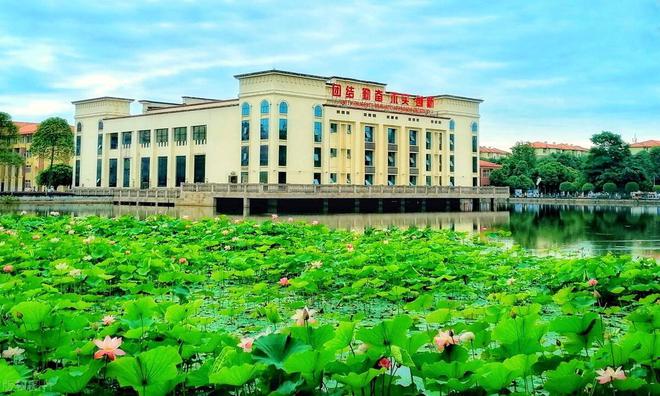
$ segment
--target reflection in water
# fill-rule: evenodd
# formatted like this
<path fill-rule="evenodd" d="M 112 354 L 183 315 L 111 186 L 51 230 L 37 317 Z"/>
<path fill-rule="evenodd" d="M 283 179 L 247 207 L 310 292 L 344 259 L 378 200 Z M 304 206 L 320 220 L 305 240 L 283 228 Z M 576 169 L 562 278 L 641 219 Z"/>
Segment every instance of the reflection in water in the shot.
<path fill-rule="evenodd" d="M 495 212 L 394 213 L 374 214 L 297 215 L 291 217 L 295 220 L 309 221 L 316 220 L 333 228 L 354 229 L 360 230 L 366 227 L 383 228 L 394 226 L 402 228 L 411 226 L 450 229 L 463 232 L 506 230 L 511 231 L 511 239 L 504 241 L 518 244 L 539 254 L 603 254 L 609 251 L 616 253 L 628 253 L 633 255 L 660 258 L 660 226 L 658 222 L 659 207 L 580 207 L 516 204 L 503 211 Z M 148 207 L 97 205 L 51 205 L 18 205 L 0 207 L 0 212 L 15 212 L 23 210 L 45 214 L 52 211 L 82 216 L 91 215 L 110 216 L 133 215 L 141 218 L 156 214 L 162 214 L 193 219 L 216 216 L 215 208 L 193 207 Z M 259 222 L 270 218 L 266 216 L 254 217 Z M 289 216 L 281 216 L 284 221 Z"/>

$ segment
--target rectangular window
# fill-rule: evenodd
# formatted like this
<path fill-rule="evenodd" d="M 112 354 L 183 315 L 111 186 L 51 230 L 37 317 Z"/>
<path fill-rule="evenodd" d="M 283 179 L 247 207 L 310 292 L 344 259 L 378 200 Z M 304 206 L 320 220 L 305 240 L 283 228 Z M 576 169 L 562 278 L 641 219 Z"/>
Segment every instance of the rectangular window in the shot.
<path fill-rule="evenodd" d="M 266 171 L 260 171 L 259 174 L 259 183 L 266 184 L 268 183 L 268 172 Z"/>
<path fill-rule="evenodd" d="M 314 173 L 313 176 L 313 183 L 314 185 L 318 185 L 321 184 L 321 173 Z"/>
<path fill-rule="evenodd" d="M 157 129 L 155 130 L 156 136 L 156 143 L 160 146 L 167 146 L 168 144 L 168 137 L 169 139 L 168 133 L 168 129 L 164 128 L 162 129 Z"/>
<path fill-rule="evenodd" d="M 330 133 L 337 133 L 338 129 L 338 127 L 337 123 L 330 123 Z"/>
<path fill-rule="evenodd" d="M 454 172 L 454 155 L 450 155 L 450 160 L 449 158 L 450 164 L 449 164 L 450 166 L 450 172 Z"/>
<path fill-rule="evenodd" d="M 240 182 L 242 184 L 248 183 L 249 177 L 249 176 L 248 172 L 243 171 L 242 173 L 241 171 Z"/>
<path fill-rule="evenodd" d="M 335 148 L 331 148 L 330 151 L 330 157 L 333 158 L 337 157 L 337 149 Z"/>
<path fill-rule="evenodd" d="M 151 138 L 151 131 L 149 130 L 140 130 L 139 133 L 139 142 L 142 147 L 148 147 L 150 146 Z"/>
<path fill-rule="evenodd" d="M 278 172 L 278 184 L 286 184 L 286 172 Z"/>
<path fill-rule="evenodd" d="M 409 142 L 410 146 L 417 146 L 417 131 L 415 130 L 410 130 L 409 133 Z"/>
<path fill-rule="evenodd" d="M 472 138 L 472 151 L 473 153 L 477 153 L 478 151 L 478 137 L 475 135 L 473 135 Z"/>
<path fill-rule="evenodd" d="M 431 150 L 432 146 L 432 133 L 428 131 L 426 132 L 425 147 L 427 150 Z"/>
<path fill-rule="evenodd" d="M 248 120 L 243 120 L 241 123 L 241 140 L 243 141 L 247 141 L 249 140 L 249 136 L 250 124 Z"/>
<path fill-rule="evenodd" d="M 288 129 L 288 123 L 287 119 L 284 118 L 280 118 L 282 119 L 279 119 L 279 139 L 281 140 L 285 140 L 287 139 Z"/>
<path fill-rule="evenodd" d="M 388 144 L 396 144 L 396 129 L 394 128 L 388 128 L 387 131 Z"/>
<path fill-rule="evenodd" d="M 426 176 L 425 178 L 425 182 L 426 186 L 431 186 L 432 184 L 432 177 L 430 176 Z"/>
<path fill-rule="evenodd" d="M 241 149 L 241 166 L 248 166 L 249 164 L 249 146 L 242 146 Z"/>
<path fill-rule="evenodd" d="M 364 129 L 365 135 L 365 142 L 372 142 L 374 141 L 374 137 L 373 135 L 374 131 L 374 127 L 372 126 L 365 126 L 365 131 Z"/>
<path fill-rule="evenodd" d="M 313 155 L 314 167 L 321 167 L 321 148 L 315 146 Z"/>
<path fill-rule="evenodd" d="M 205 183 L 205 167 L 206 163 L 205 159 L 205 155 L 194 155 L 194 168 L 193 183 Z"/>
<path fill-rule="evenodd" d="M 346 182 L 347 184 L 351 184 L 352 183 L 351 179 L 351 175 L 350 173 L 346 175 Z"/>
<path fill-rule="evenodd" d="M 322 141 L 322 123 L 318 121 L 315 121 L 314 124 L 314 142 L 317 143 Z"/>
<path fill-rule="evenodd" d="M 128 131 L 130 132 L 122 132 L 122 147 L 125 148 L 130 148 L 130 147 L 132 143 L 132 132 Z"/>
<path fill-rule="evenodd" d="M 347 159 L 351 159 L 351 149 L 347 149 L 346 151 L 346 155 Z"/>
<path fill-rule="evenodd" d="M 145 189 L 146 189 L 150 187 L 150 158 L 148 157 L 142 157 L 141 159 L 140 178 L 140 188 Z"/>
<path fill-rule="evenodd" d="M 365 185 L 369 186 L 373 185 L 374 177 L 374 175 L 372 174 L 365 174 Z"/>
<path fill-rule="evenodd" d="M 103 140 L 103 135 L 98 135 L 97 138 L 97 155 L 101 155 L 102 154 Z"/>
<path fill-rule="evenodd" d="M 81 136 L 76 136 L 75 150 L 75 154 L 76 156 L 80 156 L 81 148 Z"/>
<path fill-rule="evenodd" d="M 164 156 L 160 156 L 159 158 L 158 156 L 158 175 L 157 186 L 160 187 L 166 187 L 167 185 L 168 171 L 168 157 Z"/>
<path fill-rule="evenodd" d="M 415 175 L 411 175 L 409 178 L 409 185 L 412 186 L 416 186 L 417 184 L 417 176 Z"/>
<path fill-rule="evenodd" d="M 371 150 L 365 150 L 365 166 L 373 166 L 373 151 Z"/>
<path fill-rule="evenodd" d="M 175 182 L 175 186 L 178 187 L 183 183 L 185 183 L 186 179 L 186 156 L 176 156 L 176 163 Z"/>
<path fill-rule="evenodd" d="M 431 154 L 426 154 L 425 161 L 425 169 L 428 173 L 429 172 L 432 170 L 432 158 Z"/>
<path fill-rule="evenodd" d="M 102 176 L 102 159 L 97 159 L 96 176 L 96 186 L 99 187 L 101 186 Z"/>
<path fill-rule="evenodd" d="M 118 133 L 111 133 L 110 136 L 110 148 L 111 150 L 119 148 L 118 147 Z"/>
<path fill-rule="evenodd" d="M 109 187 L 117 187 L 117 159 L 110 159 L 109 162 Z"/>
<path fill-rule="evenodd" d="M 449 184 L 450 186 L 454 186 L 455 184 L 455 179 L 452 175 L 449 179 Z"/>
<path fill-rule="evenodd" d="M 174 142 L 175 140 L 176 145 L 183 145 L 187 144 L 187 127 L 177 127 L 173 128 Z"/>
<path fill-rule="evenodd" d="M 396 175 L 388 175 L 387 180 L 387 185 L 392 186 L 396 185 Z"/>
<path fill-rule="evenodd" d="M 388 152 L 388 167 L 395 167 L 396 165 L 396 152 Z"/>
<path fill-rule="evenodd" d="M 200 125 L 196 126 L 192 126 L 192 138 L 195 144 L 200 145 L 206 144 L 207 136 L 207 129 L 206 125 Z"/>
<path fill-rule="evenodd" d="M 262 118 L 260 121 L 260 138 L 263 139 L 268 139 L 269 137 L 269 119 L 267 118 Z"/>
<path fill-rule="evenodd" d="M 123 187 L 130 187 L 130 158 L 124 158 L 123 163 Z"/>
<path fill-rule="evenodd" d="M 280 145 L 278 149 L 278 165 L 281 166 L 286 166 L 287 164 L 287 146 Z"/>
<path fill-rule="evenodd" d="M 268 145 L 261 145 L 260 148 L 260 166 L 267 166 L 268 164 Z"/>
<path fill-rule="evenodd" d="M 450 134 L 449 137 L 449 149 L 450 151 L 454 151 L 455 145 L 455 136 L 454 134 Z"/>
<path fill-rule="evenodd" d="M 472 157 L 472 171 L 473 173 L 477 173 L 478 171 L 478 161 L 477 157 Z"/>
<path fill-rule="evenodd" d="M 417 168 L 417 153 L 410 153 L 409 156 L 409 164 L 411 168 Z"/>
<path fill-rule="evenodd" d="M 477 177 L 473 177 L 472 180 L 472 184 L 474 187 L 478 186 L 478 179 Z"/>
<path fill-rule="evenodd" d="M 337 183 L 337 174 L 335 173 L 330 173 L 330 183 Z"/>
<path fill-rule="evenodd" d="M 74 186 L 78 187 L 80 184 L 80 160 L 76 160 L 75 163 L 75 173 Z"/>

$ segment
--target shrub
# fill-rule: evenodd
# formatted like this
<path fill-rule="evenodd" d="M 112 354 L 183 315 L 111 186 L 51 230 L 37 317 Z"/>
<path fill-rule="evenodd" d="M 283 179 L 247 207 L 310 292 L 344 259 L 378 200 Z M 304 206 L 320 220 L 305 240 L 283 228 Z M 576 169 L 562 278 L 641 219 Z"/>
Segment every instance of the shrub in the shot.
<path fill-rule="evenodd" d="M 584 183 L 581 188 L 581 191 L 586 193 L 588 192 L 592 192 L 594 189 L 594 185 L 591 183 Z"/>
<path fill-rule="evenodd" d="M 576 191 L 576 187 L 573 183 L 569 182 L 562 182 L 559 186 L 560 191 L 564 192 L 568 192 L 568 193 Z"/>
<path fill-rule="evenodd" d="M 611 182 L 606 182 L 608 183 L 604 183 L 602 188 L 605 193 L 609 193 L 609 194 L 617 192 L 618 188 L 616 184 Z"/>
<path fill-rule="evenodd" d="M 57 164 L 44 170 L 37 175 L 36 180 L 37 185 L 41 186 L 50 184 L 48 182 L 52 183 L 52 187 L 56 189 L 60 186 L 70 186 L 72 182 L 72 167 L 68 165 L 64 164 Z M 52 170 L 52 182 L 50 179 L 51 168 Z"/>
<path fill-rule="evenodd" d="M 639 191 L 640 187 L 638 183 L 633 181 L 632 181 L 625 184 L 624 190 L 629 194 L 633 192 Z"/>

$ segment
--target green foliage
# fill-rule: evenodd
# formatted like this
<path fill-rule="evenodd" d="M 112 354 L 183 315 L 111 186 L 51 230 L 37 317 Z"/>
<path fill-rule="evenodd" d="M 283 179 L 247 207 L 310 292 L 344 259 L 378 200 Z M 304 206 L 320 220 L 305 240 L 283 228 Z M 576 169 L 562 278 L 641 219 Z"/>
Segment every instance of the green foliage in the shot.
<path fill-rule="evenodd" d="M 574 183 L 568 182 L 562 182 L 559 186 L 559 190 L 563 192 L 569 192 L 567 193 L 575 192 L 577 189 Z"/>
<path fill-rule="evenodd" d="M 71 166 L 66 164 L 56 164 L 44 170 L 37 174 L 35 181 L 37 185 L 42 186 L 50 184 L 55 189 L 61 186 L 70 186 L 72 183 L 72 177 L 73 171 Z"/>
<path fill-rule="evenodd" d="M 33 137 L 31 147 L 31 151 L 34 155 L 49 161 L 49 168 L 53 168 L 54 161 L 59 160 L 67 164 L 74 151 L 74 136 L 70 126 L 64 119 L 57 117 L 51 117 L 40 123 Z M 52 185 L 52 182 L 48 184 Z"/>
<path fill-rule="evenodd" d="M 612 182 L 607 182 L 602 185 L 602 187 L 603 191 L 607 193 L 614 193 L 618 191 L 618 188 L 616 184 Z"/>
<path fill-rule="evenodd" d="M 18 141 L 17 140 L 19 135 L 17 126 L 13 122 L 10 115 L 0 111 L 0 164 L 17 166 L 21 165 L 25 162 L 22 157 L 11 149 L 11 145 Z"/>
<path fill-rule="evenodd" d="M 595 187 L 592 183 L 587 183 L 589 182 L 585 183 L 584 183 L 581 188 L 581 191 L 586 193 L 594 191 Z"/>
<path fill-rule="evenodd" d="M 247 394 L 254 395 L 331 394 L 520 394 L 525 393 L 576 394 L 593 385 L 594 394 L 605 394 L 611 390 L 649 395 L 657 388 L 655 373 L 660 346 L 660 312 L 656 261 L 621 256 L 583 257 L 534 257 L 523 251 L 476 240 L 453 232 L 424 229 L 371 230 L 361 234 L 301 223 L 233 221 L 225 217 L 190 221 L 161 217 L 82 218 L 0 215 L 0 262 L 13 268 L 0 274 L 0 330 L 5 358 L 0 360 L 0 392 L 50 394 Z M 121 352 L 111 361 L 109 357 L 95 358 L 96 343 L 106 337 L 121 337 Z M 629 379 L 602 386 L 594 381 L 598 369 L 621 366 Z M 309 316 L 301 327 L 293 317 L 307 305 Z M 298 287 L 281 287 L 277 281 L 285 275 Z M 599 281 L 595 287 L 586 283 L 591 277 Z"/>
<path fill-rule="evenodd" d="M 639 191 L 639 184 L 636 182 L 629 182 L 625 184 L 624 188 L 625 192 L 629 194 L 633 192 Z"/>

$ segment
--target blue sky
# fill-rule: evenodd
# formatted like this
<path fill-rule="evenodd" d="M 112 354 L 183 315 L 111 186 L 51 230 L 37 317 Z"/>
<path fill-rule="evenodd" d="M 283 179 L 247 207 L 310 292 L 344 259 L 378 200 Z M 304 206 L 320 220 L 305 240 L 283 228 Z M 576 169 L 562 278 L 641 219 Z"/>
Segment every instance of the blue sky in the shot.
<path fill-rule="evenodd" d="M 72 100 L 105 95 L 179 102 L 181 95 L 223 98 L 236 97 L 238 86 L 233 74 L 276 68 L 320 75 L 339 75 L 388 83 L 388 89 L 424 95 L 451 94 L 482 98 L 481 143 L 505 148 L 522 139 L 588 144 L 591 135 L 602 130 L 615 130 L 628 140 L 660 139 L 660 0 L 603 1 L 357 1 L 351 2 L 275 1 L 171 1 L 5 0 L 0 20 L 0 111 L 10 112 L 15 120 L 36 121 L 55 114 L 73 120 Z"/>

